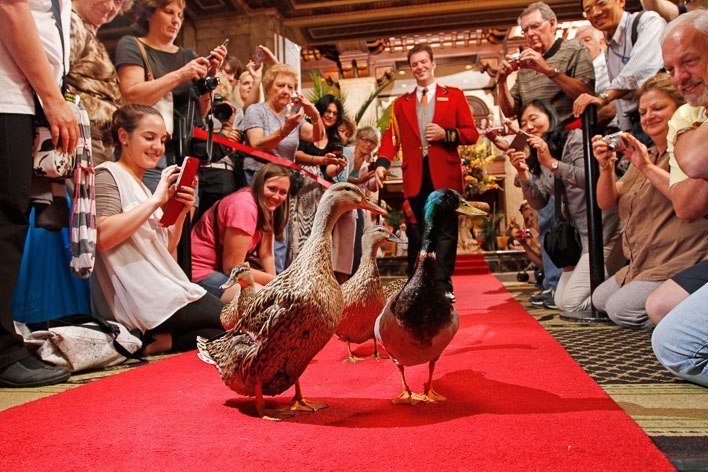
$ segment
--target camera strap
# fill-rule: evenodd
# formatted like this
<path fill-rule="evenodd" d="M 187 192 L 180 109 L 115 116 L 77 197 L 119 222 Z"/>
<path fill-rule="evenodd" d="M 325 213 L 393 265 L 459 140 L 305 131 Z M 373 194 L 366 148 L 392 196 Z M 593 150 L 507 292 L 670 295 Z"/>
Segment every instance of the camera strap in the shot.
<path fill-rule="evenodd" d="M 292 161 L 276 156 L 264 152 L 241 144 L 237 142 L 218 135 L 213 135 L 213 141 L 217 143 L 267 161 L 281 165 L 287 168 L 301 172 L 314 180 L 324 187 L 328 188 L 333 184 L 320 176 L 316 175 Z M 193 132 L 193 138 L 207 140 L 208 138 L 208 132 L 198 127 L 194 127 Z"/>

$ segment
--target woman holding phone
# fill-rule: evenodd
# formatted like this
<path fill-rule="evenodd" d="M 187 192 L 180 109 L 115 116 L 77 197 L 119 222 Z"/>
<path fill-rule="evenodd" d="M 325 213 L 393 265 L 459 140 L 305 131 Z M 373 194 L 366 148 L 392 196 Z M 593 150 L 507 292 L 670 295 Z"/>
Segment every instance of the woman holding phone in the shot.
<path fill-rule="evenodd" d="M 119 157 L 116 162 L 105 162 L 96 168 L 96 203 L 97 225 L 96 261 L 91 283 L 92 300 L 97 314 L 106 319 L 115 319 L 130 328 L 139 328 L 144 334 L 144 354 L 148 355 L 160 352 L 190 350 L 196 346 L 196 335 L 211 337 L 223 331 L 219 317 L 223 304 L 201 287 L 191 282 L 180 268 L 173 256 L 182 232 L 183 221 L 195 203 L 195 192 L 193 186 L 185 185 L 177 189 L 175 184 L 180 170 L 174 164 L 163 170 L 155 192 L 151 192 L 142 181 L 145 171 L 155 167 L 163 154 L 167 136 L 165 124 L 159 112 L 153 108 L 140 105 L 129 105 L 116 110 L 111 131 Z M 172 197 L 184 205 L 173 226 L 161 227 L 159 221 L 163 214 L 162 209 Z"/>
<path fill-rule="evenodd" d="M 511 164 L 517 169 L 523 195 L 531 206 L 538 210 L 545 207 L 554 194 L 554 179 L 559 179 L 562 187 L 562 206 L 564 213 L 579 232 L 582 243 L 582 254 L 576 266 L 564 267 L 555 294 L 555 303 L 562 311 L 582 311 L 590 308 L 591 295 L 589 262 L 587 213 L 585 201 L 585 170 L 583 164 L 582 132 L 578 129 L 568 131 L 561 125 L 554 109 L 544 101 L 534 100 L 524 105 L 520 113 L 520 126 L 522 131 L 526 133 L 526 141 L 531 151 L 529 156 L 525 151 L 514 151 L 509 153 Z M 623 261 L 621 257 L 609 256 L 616 245 L 618 222 L 617 210 L 603 211 L 603 228 L 605 247 L 605 258 L 608 272 L 612 274 L 620 267 L 614 267 Z M 521 147 L 517 144 L 514 149 Z"/>
<path fill-rule="evenodd" d="M 136 0 L 131 14 L 135 20 L 147 33 L 143 37 L 124 36 L 118 43 L 115 58 L 120 88 L 124 103 L 134 103 L 152 106 L 173 102 L 173 117 L 162 116 L 167 120 L 171 118 L 176 130 L 180 119 L 186 116 L 193 81 L 201 79 L 208 75 L 215 75 L 227 52 L 226 47 L 222 44 L 215 47 L 207 57 L 200 57 L 194 51 L 173 44 L 179 34 L 184 18 L 185 0 Z M 170 135 L 165 147 L 165 154 L 154 169 L 146 170 L 144 178 L 146 184 L 153 192 L 161 179 L 161 173 L 164 168 L 175 163 L 176 143 Z M 211 93 L 207 92 L 200 96 L 198 102 L 200 115 L 205 116 L 209 109 Z"/>

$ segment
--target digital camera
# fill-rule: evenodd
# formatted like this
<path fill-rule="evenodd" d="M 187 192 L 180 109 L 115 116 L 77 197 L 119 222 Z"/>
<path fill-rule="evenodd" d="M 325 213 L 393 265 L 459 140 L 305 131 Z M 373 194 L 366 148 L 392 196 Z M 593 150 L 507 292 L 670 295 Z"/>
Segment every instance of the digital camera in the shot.
<path fill-rule="evenodd" d="M 601 138 L 606 144 L 607 142 L 608 148 L 612 151 L 617 151 L 622 152 L 625 148 L 625 144 L 623 140 L 622 141 L 622 136 L 623 132 L 622 131 L 614 133 L 605 136 Z"/>
<path fill-rule="evenodd" d="M 521 53 L 517 52 L 518 53 L 511 54 L 511 58 L 508 61 L 509 65 L 513 68 L 512 69 L 516 70 L 519 68 L 520 64 L 520 57 Z"/>

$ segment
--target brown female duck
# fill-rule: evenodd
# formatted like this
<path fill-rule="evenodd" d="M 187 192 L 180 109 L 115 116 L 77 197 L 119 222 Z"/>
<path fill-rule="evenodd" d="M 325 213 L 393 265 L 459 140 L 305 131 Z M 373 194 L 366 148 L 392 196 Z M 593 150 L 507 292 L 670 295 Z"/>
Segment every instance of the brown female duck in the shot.
<path fill-rule="evenodd" d="M 347 343 L 348 355 L 344 362 L 358 362 L 364 359 L 352 355 L 350 343 L 362 343 L 374 337 L 373 330 L 375 319 L 381 312 L 386 300 L 376 260 L 376 252 L 386 241 L 401 242 L 398 238 L 385 227 L 377 225 L 367 228 L 362 237 L 362 254 L 360 264 L 355 274 L 341 286 L 344 298 L 344 307 L 341 321 L 335 333 L 338 338 Z M 376 340 L 374 339 L 374 358 L 379 359 Z"/>
<path fill-rule="evenodd" d="M 226 290 L 238 282 L 241 288 L 239 292 L 222 310 L 220 317 L 224 329 L 229 330 L 233 328 L 241 318 L 241 314 L 245 313 L 247 306 L 255 297 L 256 292 L 255 287 L 255 282 L 250 271 L 250 264 L 247 262 L 235 266 L 231 271 L 229 278 L 219 289 Z"/>
<path fill-rule="evenodd" d="M 211 360 L 217 367 L 225 384 L 242 395 L 254 396 L 258 414 L 265 419 L 279 420 L 294 414 L 290 410 L 313 411 L 328 405 L 308 402 L 304 399 L 299 382 L 300 377 L 313 357 L 323 348 L 334 333 L 341 319 L 343 300 L 341 286 L 337 283 L 331 264 L 331 235 L 334 224 L 342 214 L 358 207 L 385 215 L 383 209 L 367 200 L 360 188 L 349 183 L 336 183 L 324 193 L 317 210 L 311 234 L 297 257 L 289 267 L 259 291 L 242 316 L 239 325 L 221 337 L 199 343 L 200 357 L 207 362 Z M 279 395 L 295 384 L 295 396 L 289 410 L 266 410 L 263 395 Z"/>

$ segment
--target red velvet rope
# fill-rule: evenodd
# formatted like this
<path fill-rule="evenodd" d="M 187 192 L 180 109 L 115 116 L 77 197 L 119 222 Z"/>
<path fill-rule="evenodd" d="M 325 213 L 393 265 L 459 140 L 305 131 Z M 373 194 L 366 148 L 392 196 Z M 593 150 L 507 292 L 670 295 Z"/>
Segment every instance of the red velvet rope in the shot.
<path fill-rule="evenodd" d="M 333 184 L 320 176 L 316 175 L 297 164 L 292 161 L 266 153 L 221 136 L 213 135 L 214 142 L 262 159 L 285 166 L 290 169 L 296 170 L 306 175 L 314 180 L 327 189 Z M 193 137 L 198 139 L 207 140 L 208 136 L 207 131 L 200 128 L 194 127 Z"/>

